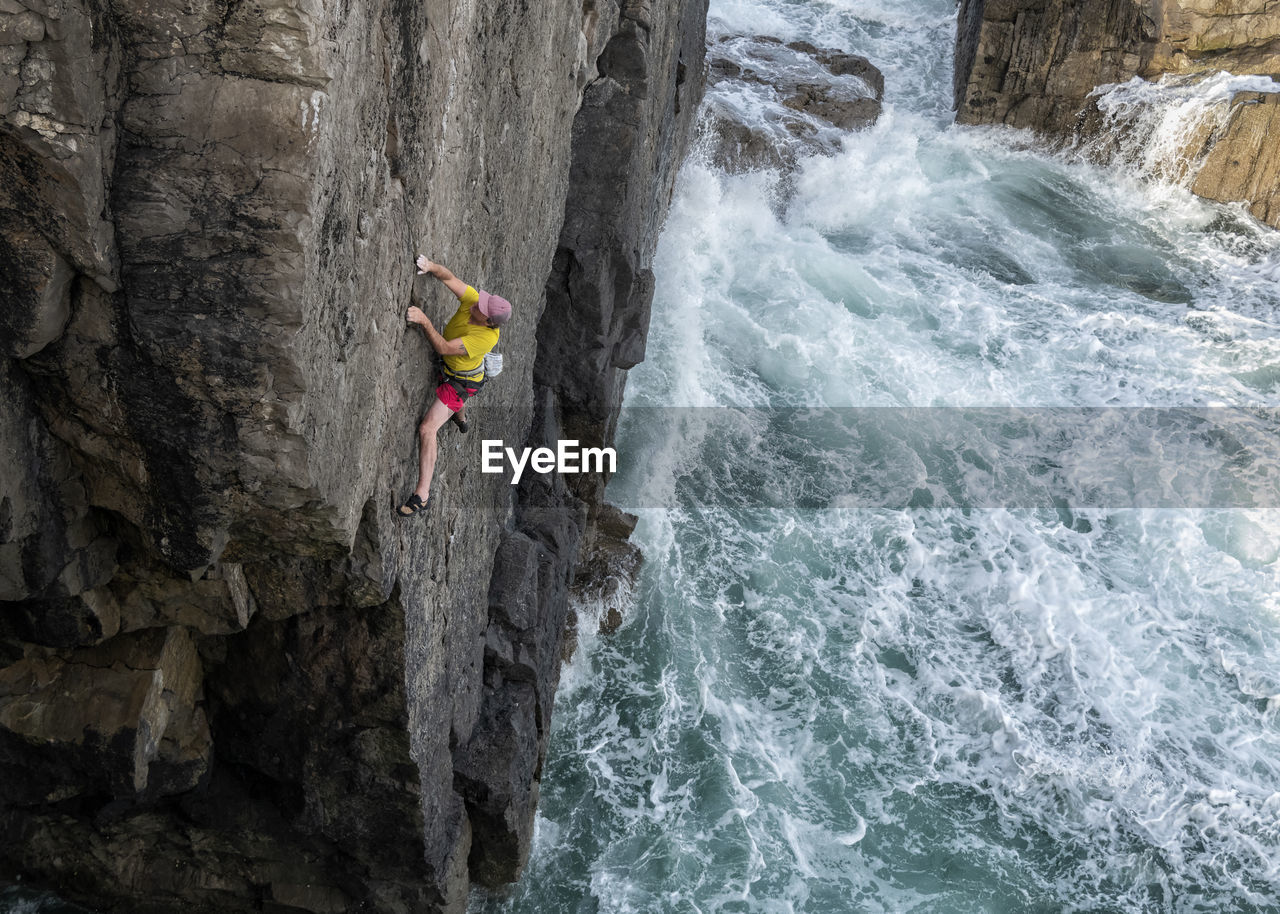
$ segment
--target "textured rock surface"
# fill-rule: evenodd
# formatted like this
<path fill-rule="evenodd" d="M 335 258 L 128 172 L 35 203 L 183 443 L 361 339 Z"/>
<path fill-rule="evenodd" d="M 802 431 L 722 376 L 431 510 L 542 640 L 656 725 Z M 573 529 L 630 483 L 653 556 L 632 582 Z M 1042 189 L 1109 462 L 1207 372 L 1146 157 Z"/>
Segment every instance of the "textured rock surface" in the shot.
<path fill-rule="evenodd" d="M 126 910 L 461 910 L 470 878 L 492 883 L 516 877 L 527 852 L 575 560 L 605 481 L 529 479 L 520 491 L 479 470 L 479 440 L 540 441 L 564 428 L 593 443 L 610 440 L 623 370 L 641 358 L 652 282 L 648 264 L 701 88 L 705 1 L 556 0 L 541 4 L 484 4 L 470 0 L 360 0 L 340 5 L 7 1 L 0 5 L 0 710 L 0 867 L 104 907 Z M 429 397 L 430 353 L 403 317 L 412 300 L 442 319 L 453 303 L 439 284 L 412 280 L 416 249 L 517 305 L 501 344 L 509 367 L 476 404 L 471 435 L 444 430 L 430 516 L 405 523 L 392 514 L 416 471 L 416 422 Z"/>
<path fill-rule="evenodd" d="M 1151 16 L 1156 20 L 1160 41 L 1150 65 L 1151 72 L 1185 72 L 1205 70 L 1224 70 L 1237 73 L 1280 74 L 1280 7 L 1268 0 L 1165 0 L 1151 6 Z"/>
<path fill-rule="evenodd" d="M 88 794 L 125 796 L 171 794 L 196 787 L 209 766 L 210 738 L 204 710 L 196 706 L 202 683 L 201 663 L 186 628 L 155 629 L 111 639 L 100 646 L 73 651 L 63 657 L 48 648 L 29 647 L 21 659 L 0 671 L 0 737 L 6 745 L 0 764 L 5 776 L 0 791 L 5 802 L 30 805 Z"/>
<path fill-rule="evenodd" d="M 1135 76 L 1151 80 L 1170 73 L 1188 74 L 1224 71 L 1237 74 L 1280 75 L 1280 6 L 1248 0 L 1090 0 L 1076 4 L 1061 0 L 961 0 L 958 23 L 954 91 L 958 122 L 973 124 L 1008 124 L 1066 138 L 1097 123 L 1090 111 L 1089 95 L 1097 86 L 1125 81 Z M 1263 116 L 1239 109 L 1227 130 L 1209 142 L 1229 137 L 1221 152 L 1211 151 L 1212 175 L 1194 181 L 1195 192 L 1219 200 L 1245 200 L 1262 220 L 1277 225 L 1274 206 L 1280 162 L 1273 144 L 1264 144 L 1262 155 L 1247 153 L 1240 144 L 1255 134 Z M 1240 163 L 1252 163 L 1249 175 Z"/>
<path fill-rule="evenodd" d="M 884 75 L 864 57 L 817 47 L 805 41 L 786 43 L 770 36 L 733 36 L 719 39 L 709 50 L 709 85 L 727 79 L 760 87 L 768 99 L 761 99 L 759 121 L 745 119 L 742 112 L 724 104 L 712 104 L 705 128 L 711 139 L 709 152 L 714 162 L 734 172 L 763 168 L 790 169 L 801 154 L 831 154 L 838 150 L 841 132 L 866 128 L 879 119 L 884 91 Z M 788 73 L 788 81 L 766 80 L 749 62 L 762 59 L 771 62 L 770 71 Z"/>
<path fill-rule="evenodd" d="M 1231 118 L 1197 174 L 1192 188 L 1195 193 L 1213 199 L 1227 201 L 1247 201 L 1254 217 L 1274 227 L 1280 227 L 1280 156 L 1277 152 L 1275 138 L 1280 136 L 1280 93 L 1240 93 L 1233 99 Z"/>
<path fill-rule="evenodd" d="M 961 0 L 958 23 L 956 63 L 954 74 L 957 120 L 963 123 L 998 123 L 1052 132 L 1071 132 L 1090 92 L 1098 85 L 1122 81 L 1147 71 L 1159 39 L 1157 27 L 1140 0 L 1089 0 L 1077 4 L 1060 0 Z"/>

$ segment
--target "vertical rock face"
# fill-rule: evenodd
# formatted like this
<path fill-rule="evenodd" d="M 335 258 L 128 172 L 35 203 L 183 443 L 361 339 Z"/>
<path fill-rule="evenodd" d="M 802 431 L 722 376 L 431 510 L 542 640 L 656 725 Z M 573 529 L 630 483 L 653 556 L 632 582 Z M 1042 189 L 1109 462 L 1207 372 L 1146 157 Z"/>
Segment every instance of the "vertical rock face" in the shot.
<path fill-rule="evenodd" d="M 956 64 L 954 73 L 957 120 L 963 123 L 998 123 L 1050 132 L 1071 132 L 1090 92 L 1098 85 L 1122 81 L 1143 72 L 1151 61 L 1158 38 L 1156 26 L 1140 0 L 1089 0 L 1077 4 L 1058 0 L 961 0 L 958 23 Z"/>
<path fill-rule="evenodd" d="M 652 283 L 649 262 L 701 87 L 705 0 L 556 0 L 489 5 L 471 0 L 358 0 L 340 5 L 0 0 L 0 617 L 0 867 L 105 907 L 141 910 L 460 910 L 470 878 L 492 883 L 515 878 L 527 853 L 574 563 L 603 490 L 602 479 L 573 492 L 543 477 L 519 491 L 479 471 L 479 439 L 610 441 L 625 368 L 641 358 Z M 477 400 L 472 435 L 444 430 L 429 516 L 400 522 L 392 512 L 416 475 L 416 424 L 432 388 L 428 345 L 403 319 L 410 302 L 443 319 L 455 304 L 439 285 L 412 279 L 416 249 L 516 304 L 501 343 L 509 367 Z"/>
<path fill-rule="evenodd" d="M 1090 94 L 1099 85 L 1122 82 L 1136 76 L 1150 81 L 1168 74 L 1190 75 L 1224 70 L 1236 74 L 1280 75 L 1280 7 L 1251 0 L 1091 0 L 1076 4 L 1063 0 L 961 0 L 958 22 L 954 93 L 959 123 L 998 124 L 1029 128 L 1060 138 L 1091 127 Z M 1275 180 L 1280 161 L 1275 151 L 1249 152 L 1241 144 L 1256 134 L 1261 114 L 1249 112 L 1249 99 L 1239 99 L 1228 127 L 1208 140 L 1212 144 L 1224 143 L 1221 152 L 1212 152 L 1213 174 L 1193 181 L 1194 192 L 1217 200 L 1245 200 L 1258 217 L 1272 225 L 1280 224 L 1271 201 L 1280 190 Z"/>

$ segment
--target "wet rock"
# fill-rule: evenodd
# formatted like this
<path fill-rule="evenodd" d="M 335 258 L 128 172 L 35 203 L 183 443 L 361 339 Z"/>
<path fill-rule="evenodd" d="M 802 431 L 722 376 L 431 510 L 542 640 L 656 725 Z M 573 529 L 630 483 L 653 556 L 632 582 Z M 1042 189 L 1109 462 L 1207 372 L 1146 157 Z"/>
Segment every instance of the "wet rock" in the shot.
<path fill-rule="evenodd" d="M 1280 153 L 1272 139 L 1280 133 L 1280 93 L 1249 93 L 1238 93 L 1232 102 L 1232 115 L 1221 135 L 1216 141 L 1196 176 L 1191 189 L 1198 195 L 1225 202 L 1242 201 L 1257 219 L 1273 227 L 1280 227 Z"/>
<path fill-rule="evenodd" d="M 570 494 L 557 476 L 543 482 L 522 483 L 521 524 L 500 544 L 489 589 L 489 621 L 484 644 L 484 687 L 478 701 L 479 717 L 467 740 L 454 753 L 454 781 L 466 805 L 472 833 L 470 865 L 473 878 L 490 887 L 517 879 L 528 857 L 538 794 L 538 783 L 545 758 L 555 692 L 558 687 L 568 601 L 569 582 L 587 519 L 587 507 Z M 554 401 L 546 391 L 534 425 L 552 441 L 561 434 L 548 412 Z"/>
<path fill-rule="evenodd" d="M 835 76 L 855 76 L 862 80 L 871 90 L 874 98 L 882 100 L 885 86 L 883 74 L 872 64 L 866 58 L 832 49 L 819 48 L 808 42 L 796 41 L 785 44 L 788 49 L 808 55 L 816 60 Z"/>
<path fill-rule="evenodd" d="M 839 99 L 833 97 L 828 87 L 811 84 L 801 84 L 796 87 L 796 91 L 783 100 L 783 105 L 794 110 L 809 114 L 844 130 L 860 129 L 872 124 L 879 115 L 881 104 L 876 98 Z"/>
<path fill-rule="evenodd" d="M 792 168 L 800 155 L 817 153 L 830 154 L 838 150 L 842 133 L 874 125 L 881 111 L 884 88 L 883 75 L 866 58 L 801 42 L 786 43 L 768 36 L 737 36 L 720 39 L 709 50 L 709 85 L 713 87 L 732 80 L 748 86 L 750 102 L 723 92 L 713 94 L 704 130 L 713 162 L 733 172 L 765 168 L 786 170 Z"/>
<path fill-rule="evenodd" d="M 733 174 L 760 169 L 786 171 L 795 167 L 797 159 L 796 146 L 788 139 L 795 134 L 780 136 L 773 131 L 755 127 L 718 115 L 709 115 L 703 126 L 704 136 L 710 136 L 711 159 L 716 165 Z M 817 132 L 797 121 L 794 126 L 812 139 Z"/>
<path fill-rule="evenodd" d="M 601 512 L 596 534 L 578 569 L 573 586 L 573 606 L 576 614 L 591 613 L 591 618 L 597 619 L 601 633 L 612 634 L 623 622 L 622 608 L 630 604 L 630 598 L 643 561 L 642 553 L 629 539 L 638 521 L 637 517 L 608 505 L 606 510 Z M 575 630 L 579 620 L 575 618 L 573 623 Z"/>
<path fill-rule="evenodd" d="M 538 711 L 532 683 L 508 681 L 485 695 L 485 712 L 466 748 L 458 754 L 455 765 L 457 787 L 467 804 L 472 831 L 470 866 L 473 878 L 485 886 L 497 886 L 515 879 L 529 855 L 541 762 L 538 751 L 529 751 L 539 742 Z"/>
<path fill-rule="evenodd" d="M 624 618 L 620 610 L 614 607 L 610 607 L 606 611 L 605 615 L 601 618 L 599 625 L 600 634 L 609 635 L 615 634 L 624 622 Z"/>

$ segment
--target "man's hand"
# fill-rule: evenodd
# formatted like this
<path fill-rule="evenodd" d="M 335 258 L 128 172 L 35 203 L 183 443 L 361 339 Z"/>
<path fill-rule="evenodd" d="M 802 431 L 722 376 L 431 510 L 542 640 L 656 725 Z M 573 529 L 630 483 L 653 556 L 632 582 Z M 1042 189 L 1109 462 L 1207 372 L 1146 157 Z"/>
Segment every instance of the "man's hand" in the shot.
<path fill-rule="evenodd" d="M 407 314 L 407 321 L 412 324 L 417 324 L 425 328 L 430 327 L 434 329 L 432 323 L 423 311 L 419 308 L 415 306 L 409 306 Z"/>
<path fill-rule="evenodd" d="M 466 356 L 467 351 L 461 339 L 445 340 L 422 310 L 415 306 L 409 306 L 407 313 L 407 319 L 409 323 L 421 326 L 432 348 L 441 356 L 459 355 Z"/>
<path fill-rule="evenodd" d="M 419 275 L 430 275 L 441 281 L 460 301 L 466 291 L 467 284 L 442 265 L 431 261 L 424 255 L 419 255 L 416 260 Z"/>

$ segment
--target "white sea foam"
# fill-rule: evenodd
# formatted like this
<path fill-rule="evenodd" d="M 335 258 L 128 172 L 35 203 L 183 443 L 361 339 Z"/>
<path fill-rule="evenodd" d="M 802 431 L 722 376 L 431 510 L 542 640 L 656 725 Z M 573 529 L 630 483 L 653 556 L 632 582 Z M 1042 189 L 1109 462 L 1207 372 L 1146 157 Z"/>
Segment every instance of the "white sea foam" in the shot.
<path fill-rule="evenodd" d="M 1240 76 L 1223 71 L 1209 76 L 1165 76 L 1154 82 L 1135 77 L 1126 82 L 1098 87 L 1091 94 L 1111 127 L 1110 138 L 1118 143 L 1122 155 L 1141 166 L 1145 174 L 1188 183 L 1193 180 L 1210 140 L 1220 134 L 1230 118 L 1232 100 L 1241 92 L 1280 92 L 1280 83 L 1267 76 Z"/>

